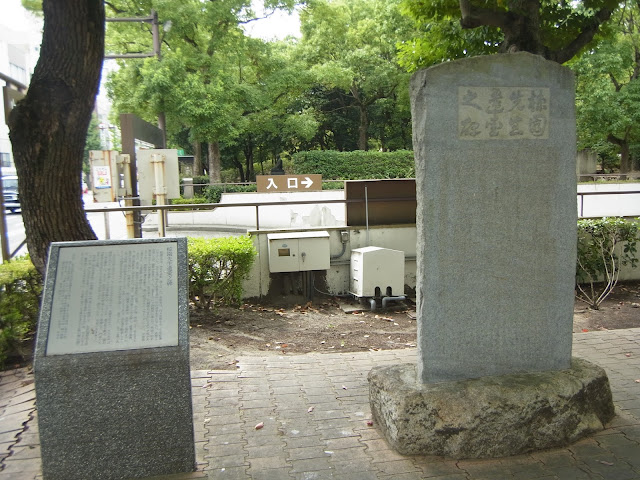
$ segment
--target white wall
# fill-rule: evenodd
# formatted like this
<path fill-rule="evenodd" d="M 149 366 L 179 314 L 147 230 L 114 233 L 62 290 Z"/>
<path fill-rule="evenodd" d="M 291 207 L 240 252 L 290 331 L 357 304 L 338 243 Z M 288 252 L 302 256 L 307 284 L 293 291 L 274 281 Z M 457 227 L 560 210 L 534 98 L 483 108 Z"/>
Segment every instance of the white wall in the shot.
<path fill-rule="evenodd" d="M 342 251 L 341 231 L 347 231 L 349 237 L 344 254 L 340 258 L 332 259 L 330 269 L 326 271 L 326 289 L 329 294 L 341 294 L 349 292 L 350 278 L 350 262 L 351 250 L 367 246 L 375 246 L 403 251 L 405 255 L 405 284 L 415 290 L 416 282 L 416 249 L 417 231 L 415 225 L 402 225 L 398 226 L 376 226 L 369 229 L 367 243 L 367 231 L 361 228 L 339 227 L 308 229 L 302 230 L 323 230 L 330 233 L 330 252 L 332 257 L 338 255 Z M 258 252 L 258 256 L 250 274 L 244 285 L 244 298 L 266 296 L 269 292 L 272 280 L 269 270 L 269 263 L 267 249 L 267 233 L 286 232 L 288 230 L 275 230 L 271 231 L 250 231 L 252 238 Z M 640 280 L 640 266 L 633 269 L 627 266 L 622 268 L 619 280 Z M 322 274 L 316 273 L 316 280 Z M 272 274 L 275 276 L 284 274 Z"/>
<path fill-rule="evenodd" d="M 390 226 L 370 227 L 368 234 L 364 228 L 342 227 L 335 227 L 311 229 L 304 230 L 320 230 L 327 231 L 330 235 L 330 253 L 332 257 L 339 255 L 342 250 L 341 231 L 348 231 L 348 239 L 344 253 L 340 257 L 332 259 L 330 269 L 326 271 L 326 288 L 330 294 L 348 293 L 350 280 L 350 264 L 351 250 L 367 246 L 375 246 L 403 251 L 405 255 L 405 284 L 415 289 L 416 279 L 415 257 L 416 253 L 416 225 L 402 225 L 400 226 Z M 268 295 L 272 279 L 269 269 L 267 233 L 286 232 L 287 230 L 255 231 L 250 232 L 258 253 L 258 257 L 248 278 L 244 284 L 244 298 L 263 296 Z M 316 280 L 320 274 L 316 273 Z"/>

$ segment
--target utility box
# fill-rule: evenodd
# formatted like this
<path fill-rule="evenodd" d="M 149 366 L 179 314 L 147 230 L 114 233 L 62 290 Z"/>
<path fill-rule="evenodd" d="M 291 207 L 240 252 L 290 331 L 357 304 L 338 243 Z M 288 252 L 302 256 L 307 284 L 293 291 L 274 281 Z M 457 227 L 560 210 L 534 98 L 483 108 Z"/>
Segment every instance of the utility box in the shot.
<path fill-rule="evenodd" d="M 351 256 L 350 293 L 358 297 L 399 296 L 404 295 L 404 252 L 385 248 L 371 246 L 352 250 Z"/>
<path fill-rule="evenodd" d="M 267 235 L 268 242 L 269 268 L 271 273 L 319 270 L 326 270 L 330 268 L 330 252 L 329 233 L 325 231 L 315 231 L 313 232 L 296 232 L 272 234 Z"/>

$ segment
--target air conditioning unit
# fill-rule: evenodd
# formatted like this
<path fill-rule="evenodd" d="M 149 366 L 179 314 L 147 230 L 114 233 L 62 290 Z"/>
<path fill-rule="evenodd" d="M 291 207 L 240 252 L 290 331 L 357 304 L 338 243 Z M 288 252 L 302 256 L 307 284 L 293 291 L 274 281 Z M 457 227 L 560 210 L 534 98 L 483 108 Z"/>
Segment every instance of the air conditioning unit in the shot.
<path fill-rule="evenodd" d="M 350 293 L 358 297 L 383 297 L 402 296 L 404 292 L 404 252 L 385 248 L 371 246 L 352 250 L 351 257 Z"/>

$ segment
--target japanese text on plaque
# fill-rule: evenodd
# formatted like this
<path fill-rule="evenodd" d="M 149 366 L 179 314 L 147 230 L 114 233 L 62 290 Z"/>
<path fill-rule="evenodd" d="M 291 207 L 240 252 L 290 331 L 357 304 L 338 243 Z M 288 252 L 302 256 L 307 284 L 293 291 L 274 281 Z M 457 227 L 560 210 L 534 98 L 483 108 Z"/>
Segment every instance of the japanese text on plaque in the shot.
<path fill-rule="evenodd" d="M 177 244 L 168 242 L 133 245 L 116 245 L 69 247 L 60 249 L 51 313 L 51 320 L 46 355 L 66 354 L 172 346 L 178 345 Z"/>
<path fill-rule="evenodd" d="M 512 87 L 458 87 L 458 134 L 460 139 L 473 140 L 547 139 L 549 134 L 549 112 L 550 88 Z"/>

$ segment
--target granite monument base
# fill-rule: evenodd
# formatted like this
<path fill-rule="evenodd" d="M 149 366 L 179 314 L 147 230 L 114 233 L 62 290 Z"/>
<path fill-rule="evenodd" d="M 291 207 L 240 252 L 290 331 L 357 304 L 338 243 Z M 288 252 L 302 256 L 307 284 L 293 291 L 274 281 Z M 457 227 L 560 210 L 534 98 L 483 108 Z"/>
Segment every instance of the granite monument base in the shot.
<path fill-rule="evenodd" d="M 194 471 L 196 467 L 189 365 L 181 349 L 166 347 L 160 348 L 45 357 L 39 361 L 36 376 L 38 419 L 44 476 L 45 480 L 108 480 L 126 478 L 140 478 Z"/>
<path fill-rule="evenodd" d="M 374 368 L 369 374 L 371 408 L 374 421 L 392 448 L 404 455 L 424 454 L 445 456 L 455 458 L 485 458 L 510 456 L 537 450 L 567 445 L 585 436 L 601 430 L 614 416 L 614 408 L 608 377 L 603 369 L 582 359 L 573 358 L 569 370 L 504 375 L 430 384 L 418 383 L 415 363 Z"/>

